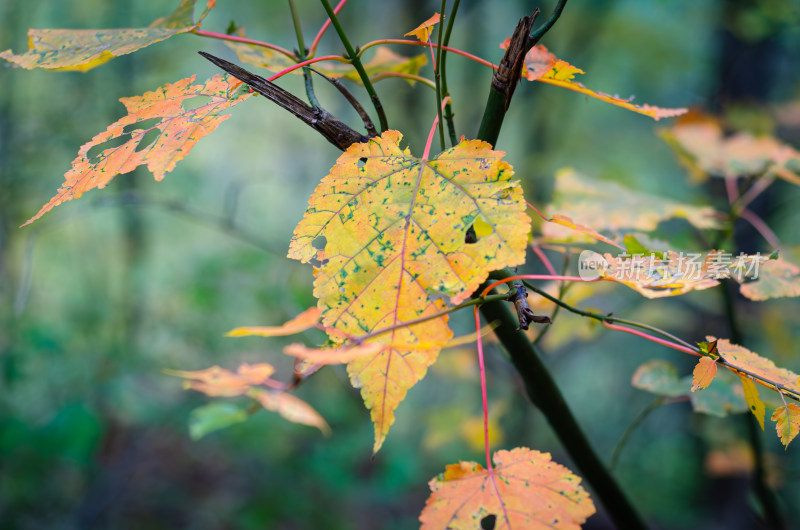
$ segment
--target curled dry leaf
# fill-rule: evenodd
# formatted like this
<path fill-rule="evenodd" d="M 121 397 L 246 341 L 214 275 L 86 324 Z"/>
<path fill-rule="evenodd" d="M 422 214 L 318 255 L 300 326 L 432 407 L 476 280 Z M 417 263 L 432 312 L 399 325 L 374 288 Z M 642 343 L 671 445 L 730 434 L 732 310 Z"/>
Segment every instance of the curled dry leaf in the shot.
<path fill-rule="evenodd" d="M 446 471 L 429 482 L 432 492 L 420 517 L 423 530 L 447 528 L 477 529 L 490 527 L 496 530 L 521 529 L 577 529 L 597 510 L 587 492 L 580 485 L 581 479 L 565 467 L 552 461 L 549 453 L 543 453 L 525 448 L 517 448 L 510 451 L 497 451 L 493 457 L 494 467 L 488 470 L 474 462 L 463 462 L 447 466 Z"/>
<path fill-rule="evenodd" d="M 238 327 L 228 332 L 226 336 L 232 337 L 251 336 L 255 336 L 268 337 L 293 335 L 314 327 L 319 322 L 320 316 L 320 311 L 316 306 L 308 309 L 293 319 L 280 326 L 266 326 Z"/>
<path fill-rule="evenodd" d="M 265 409 L 276 412 L 283 418 L 295 423 L 316 427 L 327 436 L 331 431 L 330 427 L 321 415 L 307 403 L 299 398 L 291 394 L 264 389 L 249 389 L 247 395 L 259 402 Z"/>
<path fill-rule="evenodd" d="M 408 32 L 403 36 L 413 36 L 422 42 L 428 42 L 430 36 L 433 31 L 433 26 L 441 21 L 441 17 L 439 13 L 436 13 L 413 30 Z"/>

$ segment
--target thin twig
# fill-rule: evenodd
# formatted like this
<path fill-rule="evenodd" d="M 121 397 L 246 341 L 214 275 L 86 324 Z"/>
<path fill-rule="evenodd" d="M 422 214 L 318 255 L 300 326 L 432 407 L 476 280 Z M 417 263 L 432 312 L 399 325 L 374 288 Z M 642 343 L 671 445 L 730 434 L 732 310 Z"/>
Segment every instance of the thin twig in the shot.
<path fill-rule="evenodd" d="M 447 26 L 444 37 L 439 46 L 440 58 L 438 59 L 439 69 L 441 73 L 441 92 L 444 98 L 450 96 L 447 86 L 446 69 L 447 48 L 457 11 L 461 0 L 455 0 L 447 22 Z M 447 123 L 451 146 L 455 146 L 458 142 L 454 124 L 454 117 L 452 109 L 452 104 L 448 103 L 445 108 L 445 119 Z"/>
<path fill-rule="evenodd" d="M 361 104 L 343 84 L 337 79 L 329 77 L 313 68 L 307 67 L 309 69 L 322 77 L 338 89 L 340 93 L 344 96 L 353 108 L 360 116 L 364 124 L 365 128 L 370 136 L 377 136 L 377 132 L 371 119 Z"/>
<path fill-rule="evenodd" d="M 541 39 L 553 26 L 560 16 L 568 0 L 559 0 L 559 1 L 549 19 L 541 26 L 531 33 L 528 47 L 526 51 L 530 50 L 534 46 L 538 43 Z"/>
<path fill-rule="evenodd" d="M 293 0 L 289 0 L 289 4 L 295 32 L 298 42 L 299 50 L 297 55 L 300 62 L 305 61 L 308 57 L 308 52 L 305 47 L 302 30 L 299 17 Z M 321 106 L 314 92 L 312 78 L 308 67 L 303 67 L 303 74 L 307 96 L 310 104 L 315 108 L 320 108 Z"/>

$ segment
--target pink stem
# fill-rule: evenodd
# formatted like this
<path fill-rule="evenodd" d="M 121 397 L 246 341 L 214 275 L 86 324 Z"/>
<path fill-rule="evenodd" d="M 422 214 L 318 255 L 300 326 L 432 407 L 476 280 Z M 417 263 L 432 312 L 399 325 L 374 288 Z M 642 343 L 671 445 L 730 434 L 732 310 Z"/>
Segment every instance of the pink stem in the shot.
<path fill-rule="evenodd" d="M 300 62 L 277 73 L 266 79 L 271 82 L 280 77 L 305 66 L 318 62 L 330 60 L 334 60 L 345 63 L 350 64 L 348 60 L 340 56 L 328 55 Z"/>
<path fill-rule="evenodd" d="M 308 58 L 313 56 L 320 40 L 326 31 L 330 27 L 331 21 L 329 17 L 322 26 L 313 41 L 309 50 Z M 334 14 L 337 14 L 347 1 L 348 0 L 341 0 L 338 5 L 334 9 Z"/>
<path fill-rule="evenodd" d="M 756 214 L 749 210 L 745 209 L 740 212 L 739 216 L 750 223 L 764 238 L 775 250 L 781 247 L 781 243 L 776 234 L 774 233 L 763 219 Z"/>
<path fill-rule="evenodd" d="M 538 244 L 532 244 L 531 247 L 533 251 L 537 256 L 551 275 L 556 276 L 557 274 L 554 267 L 541 248 Z"/>
<path fill-rule="evenodd" d="M 702 355 L 696 351 L 687 347 L 674 343 L 634 329 L 622 326 L 611 324 L 605 321 L 602 322 L 606 328 L 636 335 L 651 341 L 673 349 L 699 357 Z"/>
<path fill-rule="evenodd" d="M 489 433 L 488 404 L 486 380 L 484 357 L 482 345 L 482 339 L 480 335 L 480 319 L 478 306 L 474 306 L 474 315 L 477 334 L 477 345 L 481 385 L 484 429 L 485 452 L 487 469 L 491 471 L 493 469 L 490 454 Z"/>
<path fill-rule="evenodd" d="M 589 282 L 593 282 L 603 280 L 603 278 L 588 279 L 589 280 L 574 276 L 550 275 L 517 275 L 492 283 L 483 290 L 480 296 L 484 297 L 490 290 L 499 285 L 504 284 L 517 279 L 542 280 L 557 280 L 566 281 Z"/>
<path fill-rule="evenodd" d="M 428 43 L 419 42 L 419 41 L 399 39 L 381 39 L 367 43 L 360 48 L 360 53 L 373 46 L 381 44 L 403 44 L 417 46 L 428 46 Z M 442 49 L 468 58 L 492 69 L 497 69 L 498 67 L 492 63 L 481 58 L 458 49 L 445 46 L 441 46 Z M 434 48 L 438 48 L 438 44 L 431 44 Z"/>
<path fill-rule="evenodd" d="M 549 222 L 551 219 L 546 216 L 537 208 L 534 205 L 527 201 L 525 201 L 526 205 L 530 208 L 534 210 L 542 219 Z"/>
<path fill-rule="evenodd" d="M 739 197 L 736 179 L 729 178 L 725 178 L 725 183 L 726 191 L 730 204 L 733 204 Z"/>
<path fill-rule="evenodd" d="M 432 144 L 432 142 L 438 123 L 438 113 L 435 117 L 429 133 L 422 157 L 425 160 L 427 160 L 429 155 Z"/>
<path fill-rule="evenodd" d="M 243 43 L 255 45 L 271 49 L 276 51 L 288 57 L 293 60 L 297 60 L 298 58 L 294 53 L 279 46 L 264 42 L 252 39 L 201 30 L 198 29 L 192 32 L 200 36 Z"/>

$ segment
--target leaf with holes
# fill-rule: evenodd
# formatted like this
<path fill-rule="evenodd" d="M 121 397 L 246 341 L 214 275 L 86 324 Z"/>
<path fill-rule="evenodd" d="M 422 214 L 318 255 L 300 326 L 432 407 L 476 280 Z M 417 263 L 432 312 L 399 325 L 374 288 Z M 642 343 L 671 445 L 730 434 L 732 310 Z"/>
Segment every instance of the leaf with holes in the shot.
<path fill-rule="evenodd" d="M 468 529 L 491 528 L 496 530 L 511 529 L 578 529 L 596 510 L 589 494 L 580 486 L 581 479 L 565 467 L 552 461 L 550 455 L 525 448 L 517 448 L 510 451 L 497 451 L 493 457 L 494 467 L 488 470 L 474 462 L 462 462 L 447 466 L 446 471 L 429 482 L 432 492 L 420 517 L 421 529 L 459 528 Z"/>
<path fill-rule="evenodd" d="M 181 33 L 185 33 L 197 28 L 208 13 L 215 6 L 216 0 L 209 0 L 197 23 L 193 19 L 194 6 L 197 0 L 183 0 L 178 8 L 172 13 L 153 22 L 150 26 L 142 28 L 70 30 L 68 29 L 30 29 L 28 33 L 29 37 L 29 50 L 23 54 L 15 55 L 10 49 L 2 52 L 0 56 L 10 62 L 27 69 L 41 68 L 51 70 L 75 70 L 83 72 L 107 62 L 115 57 L 128 54 Z"/>
<path fill-rule="evenodd" d="M 779 437 L 784 446 L 788 448 L 789 443 L 795 438 L 800 431 L 800 406 L 791 403 L 786 406 L 776 409 L 772 415 L 771 419 L 776 422 L 776 430 Z"/>
<path fill-rule="evenodd" d="M 311 196 L 307 212 L 295 230 L 288 256 L 306 262 L 315 261 L 318 267 L 314 284 L 323 325 L 351 338 L 370 338 L 386 346 L 377 353 L 348 361 L 350 380 L 361 392 L 375 425 L 375 451 L 380 447 L 394 419 L 394 411 L 410 387 L 420 380 L 452 335 L 446 315 L 418 321 L 442 311 L 450 303 L 462 302 L 486 279 L 490 271 L 523 263 L 530 222 L 518 182 L 511 179 L 513 171 L 486 142 L 467 140 L 431 159 L 417 159 L 398 145 L 403 135 L 396 131 L 386 131 L 381 137 L 350 146 Z M 489 231 L 472 243 L 464 242 L 469 228 L 481 222 Z M 332 340 L 342 343 L 342 336 L 331 336 Z"/>
<path fill-rule="evenodd" d="M 152 171 L 156 180 L 161 181 L 167 172 L 171 171 L 179 160 L 183 159 L 200 139 L 213 131 L 228 115 L 220 115 L 220 112 L 247 99 L 250 95 L 241 82 L 232 77 L 217 75 L 202 84 L 192 85 L 195 75 L 137 97 L 121 98 L 129 113 L 80 148 L 78 156 L 72 163 L 72 167 L 65 175 L 65 181 L 54 197 L 22 226 L 28 225 L 59 204 L 79 197 L 88 190 L 105 187 L 116 175 L 127 173 L 144 164 Z M 198 107 L 190 106 L 197 101 L 203 101 Z"/>
<path fill-rule="evenodd" d="M 632 103 L 633 97 L 626 99 L 592 90 L 574 80 L 576 74 L 586 74 L 583 70 L 557 58 L 542 45 L 536 45 L 526 55 L 524 61 L 523 76 L 530 81 L 537 81 L 557 86 L 581 93 L 610 104 L 648 116 L 656 120 L 678 116 L 689 111 L 685 108 L 661 108 L 646 104 L 638 105 Z M 500 46 L 503 50 L 508 47 L 510 39 L 506 39 Z"/>

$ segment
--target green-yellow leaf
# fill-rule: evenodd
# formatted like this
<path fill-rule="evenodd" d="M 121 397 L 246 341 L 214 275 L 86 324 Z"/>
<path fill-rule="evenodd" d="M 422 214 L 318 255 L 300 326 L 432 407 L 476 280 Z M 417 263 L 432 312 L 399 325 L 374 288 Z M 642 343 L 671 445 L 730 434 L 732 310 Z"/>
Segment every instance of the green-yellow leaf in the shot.
<path fill-rule="evenodd" d="M 751 411 L 758 421 L 761 428 L 764 430 L 765 406 L 759 395 L 756 385 L 751 379 L 745 376 L 740 376 L 744 392 L 745 398 Z"/>
<path fill-rule="evenodd" d="M 623 229 L 645 231 L 654 231 L 660 222 L 672 218 L 683 218 L 699 229 L 714 229 L 720 226 L 714 210 L 710 207 L 688 205 L 638 191 L 628 189 L 618 183 L 588 178 L 569 168 L 559 170 L 556 174 L 554 197 L 548 211 L 568 216 L 573 223 L 583 225 L 595 230 L 609 230 L 614 231 Z M 547 231 L 553 228 L 552 224 L 547 224 L 542 228 L 546 237 L 552 235 Z"/>
<path fill-rule="evenodd" d="M 3 51 L 0 56 L 8 61 L 27 69 L 41 68 L 51 70 L 75 70 L 85 72 L 118 56 L 128 54 L 178 34 L 188 32 L 198 27 L 199 23 L 214 6 L 216 0 L 209 0 L 197 23 L 193 22 L 193 11 L 196 0 L 183 0 L 175 12 L 152 23 L 149 27 L 141 28 L 68 30 L 70 29 L 29 29 L 29 51 L 23 54 L 16 55 L 10 50 Z"/>
<path fill-rule="evenodd" d="M 350 337 L 363 337 L 390 328 L 373 339 L 385 345 L 379 352 L 347 362 L 352 384 L 360 389 L 375 425 L 375 451 L 380 447 L 394 419 L 394 411 L 410 387 L 420 380 L 452 335 L 446 315 L 409 326 L 405 324 L 442 311 L 448 304 L 463 301 L 486 279 L 490 271 L 524 262 L 529 220 L 519 184 L 513 180 L 511 167 L 485 142 L 467 140 L 431 159 L 419 159 L 399 147 L 401 133 L 387 130 L 381 137 L 350 146 L 311 196 L 307 212 L 295 230 L 288 256 L 306 262 L 317 260 L 319 264 L 313 289 L 323 316 L 322 324 Z M 493 230 L 473 244 L 465 243 L 466 232 L 479 218 Z M 330 338 L 341 342 L 341 335 Z"/>
<path fill-rule="evenodd" d="M 405 57 L 397 54 L 385 46 L 377 46 L 373 57 L 363 63 L 364 68 L 370 78 L 388 73 L 400 73 L 416 75 L 427 62 L 426 54 L 420 54 L 413 57 Z M 226 45 L 235 51 L 240 61 L 264 68 L 275 73 L 280 72 L 294 65 L 297 61 L 278 51 L 258 45 L 228 41 L 224 41 Z M 362 83 L 360 76 L 352 65 L 332 61 L 323 63 L 315 63 L 312 68 L 329 77 L 346 79 L 358 83 Z M 297 75 L 302 74 L 303 69 L 297 69 L 290 73 Z"/>

